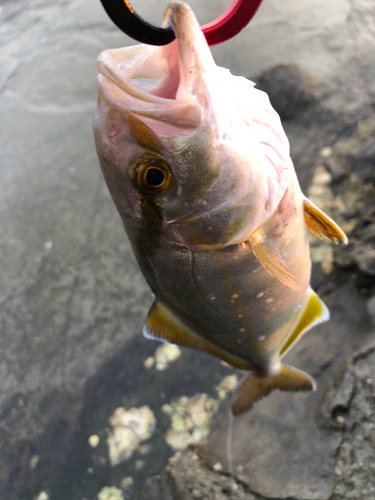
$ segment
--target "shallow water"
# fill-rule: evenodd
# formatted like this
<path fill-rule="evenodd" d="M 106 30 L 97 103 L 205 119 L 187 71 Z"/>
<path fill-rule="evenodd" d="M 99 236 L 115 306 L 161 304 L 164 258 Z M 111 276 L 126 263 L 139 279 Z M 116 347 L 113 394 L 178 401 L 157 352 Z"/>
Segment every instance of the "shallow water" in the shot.
<path fill-rule="evenodd" d="M 124 490 L 126 500 L 136 499 L 139 492 L 147 478 L 159 474 L 174 451 L 165 441 L 165 434 L 170 425 L 170 417 L 160 410 L 163 405 L 182 396 L 193 396 L 198 393 L 206 393 L 218 400 L 215 388 L 225 376 L 237 371 L 224 365 L 217 360 L 203 353 L 182 349 L 181 357 L 163 371 L 144 368 L 144 362 L 147 357 L 152 355 L 159 344 L 139 337 L 132 342 L 89 381 L 86 388 L 84 406 L 80 420 L 80 427 L 76 434 L 74 446 L 66 456 L 66 471 L 60 485 L 54 485 L 51 489 L 51 498 L 79 500 L 84 498 L 94 500 L 104 486 L 115 486 L 121 489 L 121 480 L 130 476 L 134 481 L 133 486 Z M 110 428 L 109 419 L 115 409 L 119 407 L 131 408 L 146 405 L 154 412 L 157 423 L 155 431 L 150 439 L 143 442 L 129 459 L 116 466 L 110 466 L 108 458 L 108 449 L 106 441 Z M 101 443 L 93 450 L 88 443 L 88 438 L 93 435 L 99 436 Z"/>

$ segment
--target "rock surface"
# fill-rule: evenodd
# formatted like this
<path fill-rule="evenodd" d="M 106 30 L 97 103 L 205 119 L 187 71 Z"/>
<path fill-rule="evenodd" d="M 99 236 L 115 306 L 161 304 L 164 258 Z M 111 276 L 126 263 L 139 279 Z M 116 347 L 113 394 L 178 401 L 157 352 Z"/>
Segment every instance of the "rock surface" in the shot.
<path fill-rule="evenodd" d="M 333 473 L 336 454 L 342 439 L 336 420 L 337 408 L 347 408 L 351 397 L 352 381 L 346 378 L 341 367 L 355 347 L 373 337 L 372 325 L 366 324 L 366 313 L 363 302 L 352 285 L 333 292 L 325 300 L 331 313 L 331 322 L 318 327 L 299 342 L 285 359 L 287 363 L 302 369 L 313 375 L 318 385 L 318 392 L 293 395 L 285 393 L 278 393 L 258 403 L 251 412 L 234 420 L 232 444 L 233 450 L 233 466 L 237 477 L 253 491 L 269 498 L 301 498 L 311 500 L 326 500 L 330 498 L 334 483 Z M 201 456 L 211 467 L 216 463 L 222 463 L 224 470 L 229 471 L 227 461 L 227 421 L 225 413 L 220 415 L 223 421 L 214 429 L 207 445 L 201 451 Z M 351 311 L 343 307 L 349 300 L 352 306 Z M 360 335 L 354 336 L 353 332 L 359 331 Z M 338 330 L 341 335 L 334 335 Z"/>
<path fill-rule="evenodd" d="M 375 489 L 374 472 L 375 446 L 374 440 L 375 376 L 375 345 L 373 340 L 341 366 L 341 385 L 337 393 L 333 384 L 327 392 L 331 396 L 330 404 L 323 402 L 321 406 L 326 435 L 335 446 L 330 458 L 336 465 L 327 469 L 324 463 L 318 463 L 324 456 L 318 452 L 324 445 L 319 436 L 315 435 L 316 445 L 305 441 L 307 462 L 301 469 L 300 474 L 292 475 L 284 465 L 284 460 L 288 461 L 288 456 L 295 455 L 301 436 L 298 428 L 295 433 L 294 438 L 287 436 L 289 446 L 285 446 L 284 429 L 273 429 L 272 434 L 265 441 L 263 436 L 257 437 L 265 443 L 266 451 L 262 453 L 270 456 L 276 450 L 267 448 L 273 440 L 278 442 L 280 450 L 274 461 L 282 464 L 281 468 L 270 468 L 268 464 L 264 464 L 262 485 L 251 484 L 255 489 L 249 488 L 249 478 L 238 482 L 238 476 L 246 476 L 242 468 L 235 468 L 237 479 L 217 472 L 218 467 L 208 467 L 206 461 L 201 459 L 194 449 L 178 453 L 170 460 L 167 467 L 161 476 L 148 479 L 139 500 L 153 499 L 184 500 L 208 500 L 214 498 L 218 500 L 263 500 L 267 498 L 277 499 L 308 500 L 315 498 L 324 498 L 328 500 L 361 499 L 373 499 Z M 320 468 L 321 476 L 316 478 L 315 488 L 307 488 L 304 480 L 311 470 Z M 292 483 L 277 489 L 273 475 L 279 478 L 281 470 L 287 476 L 283 481 L 288 480 Z M 263 489 L 267 483 L 267 494 L 261 495 L 254 490 Z M 304 431 L 303 441 L 312 431 Z M 302 486 L 298 489 L 293 488 L 297 482 Z M 326 444 L 326 451 L 330 449 L 330 445 Z M 250 438 L 245 444 L 252 443 Z M 333 442 L 332 435 L 337 436 Z M 280 432 L 275 435 L 275 430 Z"/>
<path fill-rule="evenodd" d="M 314 81 L 312 76 L 304 72 L 296 65 L 289 64 L 289 65 L 284 64 L 273 67 L 261 75 L 257 80 L 256 84 L 259 89 L 267 93 L 275 110 L 276 110 L 282 120 L 292 118 L 298 116 L 309 103 L 312 100 Z"/>
<path fill-rule="evenodd" d="M 96 59 L 101 50 L 132 43 L 108 20 L 98 0 L 9 0 L 1 2 L 0 59 L 0 143 L 2 152 L 0 194 L 0 305 L 1 337 L 0 364 L 0 490 L 7 500 L 52 499 L 93 500 L 106 486 L 121 489 L 126 499 L 135 498 L 145 478 L 159 473 L 171 452 L 164 439 L 171 422 L 160 407 L 183 396 L 193 398 L 199 392 L 217 398 L 216 388 L 231 371 L 203 354 L 183 351 L 181 356 L 163 371 L 142 367 L 159 346 L 138 338 L 152 297 L 139 271 L 100 172 L 90 128 L 96 100 Z M 347 249 L 315 251 L 313 282 L 327 297 L 334 320 L 307 336 L 289 358 L 319 378 L 319 392 L 311 397 L 277 395 L 235 424 L 233 431 L 233 460 L 236 468 L 244 455 L 244 469 L 235 471 L 249 499 L 283 488 L 280 498 L 297 493 L 308 498 L 326 498 L 333 491 L 337 498 L 371 498 L 371 489 L 363 490 L 365 480 L 371 488 L 371 468 L 361 467 L 372 458 L 371 429 L 363 414 L 362 398 L 371 410 L 371 384 L 357 382 L 362 372 L 371 380 L 371 355 L 352 360 L 353 386 L 344 368 L 354 350 L 373 334 L 365 306 L 374 288 L 373 217 L 372 195 L 362 187 L 374 183 L 373 145 L 374 129 L 371 108 L 375 98 L 375 1 L 367 0 L 300 1 L 282 4 L 275 0 L 265 0 L 254 20 L 238 37 L 213 50 L 218 63 L 255 80 L 276 66 L 296 65 L 303 74 L 310 74 L 314 82 L 308 99 L 302 96 L 303 106 L 286 109 L 292 118 L 285 124 L 301 183 L 307 189 L 316 167 L 323 166 L 331 176 L 327 207 L 352 229 L 352 242 Z M 130 461 L 111 468 L 106 443 L 110 417 L 117 407 L 129 408 L 151 406 L 157 422 L 151 442 L 140 446 Z M 178 477 L 178 490 L 169 489 L 162 498 L 201 498 L 242 498 L 232 479 L 207 468 L 190 450 L 173 459 L 167 477 Z M 202 456 L 213 467 L 220 461 L 225 471 L 226 424 L 221 427 L 219 414 L 215 430 Z M 209 3 L 190 1 L 202 23 L 217 17 L 230 0 Z M 160 19 L 166 4 L 157 0 L 146 3 L 136 0 L 133 6 L 151 22 Z M 250 423 L 264 439 L 262 454 L 239 438 Z M 162 484 L 176 484 L 163 476 L 148 483 L 149 499 L 156 498 Z M 290 76 L 276 88 L 276 98 L 301 87 Z M 277 446 L 288 448 L 284 463 L 272 462 Z M 312 470 L 304 441 L 315 444 Z M 272 482 L 263 482 L 260 473 L 266 466 L 272 470 Z M 199 488 L 183 487 L 194 480 L 194 467 L 199 468 Z M 345 413 L 351 414 L 353 403 L 359 424 L 355 426 Z M 95 449 L 88 442 L 89 436 L 99 436 Z M 367 454 L 360 458 L 360 445 L 364 440 Z M 284 475 L 294 472 L 293 480 L 286 485 Z M 359 457 L 346 451 L 354 443 Z M 341 210 L 340 195 L 346 208 Z"/>
<path fill-rule="evenodd" d="M 373 498 L 375 493 L 375 483 L 374 479 L 375 449 L 374 432 L 375 424 L 374 419 L 375 397 L 375 346 L 372 341 L 372 345 L 366 347 L 353 357 L 347 373 L 353 375 L 354 381 L 349 408 L 343 408 L 342 424 L 344 428 L 343 439 L 336 458 L 335 475 L 335 486 L 333 491 L 332 500 L 356 499 Z"/>
<path fill-rule="evenodd" d="M 325 471 L 334 485 L 325 492 L 329 495 L 319 495 L 317 490 L 323 491 L 324 485 L 316 484 L 315 492 L 307 491 L 304 487 L 293 495 L 284 496 L 283 490 L 273 491 L 271 499 L 294 499 L 329 498 L 331 500 L 372 498 L 374 490 L 373 469 L 374 452 L 373 435 L 374 424 L 371 418 L 374 406 L 373 375 L 373 365 L 374 347 L 370 346 L 361 351 L 346 367 L 346 381 L 350 403 L 346 398 L 346 405 L 340 406 L 340 411 L 345 411 L 345 417 L 335 413 L 338 437 L 336 451 L 337 455 L 334 473 L 332 469 Z M 271 496 L 262 496 L 249 489 L 247 482 L 243 483 L 229 475 L 220 474 L 206 464 L 193 449 L 183 453 L 177 453 L 169 462 L 168 466 L 161 476 L 148 479 L 139 500 L 153 499 L 180 500 L 208 500 L 213 498 L 217 500 L 263 500 Z M 270 479 L 275 471 L 267 469 L 264 473 Z M 311 456 L 315 456 L 316 447 L 310 450 Z M 305 470 L 309 468 L 309 464 L 305 464 Z M 323 475 L 320 479 L 326 479 Z"/>

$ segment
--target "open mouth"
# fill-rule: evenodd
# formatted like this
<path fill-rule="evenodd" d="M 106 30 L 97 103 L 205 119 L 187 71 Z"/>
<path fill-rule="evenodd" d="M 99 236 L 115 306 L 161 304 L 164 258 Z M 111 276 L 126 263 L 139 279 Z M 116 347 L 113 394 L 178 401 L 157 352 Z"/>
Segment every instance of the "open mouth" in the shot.
<path fill-rule="evenodd" d="M 201 119 L 201 113 L 196 98 L 185 91 L 180 75 L 180 64 L 178 46 L 176 41 L 165 47 L 136 46 L 128 48 L 109 50 L 102 53 L 98 61 L 99 79 L 99 85 L 109 97 L 119 105 L 139 116 L 166 123 L 174 127 L 185 129 L 193 129 L 199 126 Z"/>
<path fill-rule="evenodd" d="M 180 80 L 179 76 L 178 53 L 176 42 L 172 42 L 173 47 L 152 47 L 140 45 L 118 49 L 108 50 L 101 54 L 98 61 L 98 73 L 106 78 L 121 90 L 128 96 L 140 101 L 163 105 L 171 104 L 170 100 L 175 100 Z"/>
<path fill-rule="evenodd" d="M 208 70 L 216 67 L 203 34 L 192 11 L 185 4 L 172 3 L 166 13 L 175 31 L 177 40 L 168 45 L 159 47 L 143 45 L 104 51 L 98 59 L 99 85 L 110 99 L 135 114 L 182 129 L 196 129 L 201 123 L 207 96 L 203 95 L 206 88 L 205 82 Z"/>

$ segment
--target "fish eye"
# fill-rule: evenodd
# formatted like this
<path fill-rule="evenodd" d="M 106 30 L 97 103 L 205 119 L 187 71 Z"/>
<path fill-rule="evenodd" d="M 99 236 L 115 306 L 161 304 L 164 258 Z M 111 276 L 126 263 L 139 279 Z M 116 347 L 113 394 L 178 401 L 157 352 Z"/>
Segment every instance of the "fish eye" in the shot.
<path fill-rule="evenodd" d="M 145 155 L 133 164 L 130 171 L 130 175 L 131 177 L 138 187 L 147 192 L 153 194 L 158 194 L 164 192 L 169 187 L 172 180 L 172 175 L 170 167 L 164 158 L 155 155 Z"/>
<path fill-rule="evenodd" d="M 151 187 L 160 187 L 163 183 L 165 179 L 165 175 L 163 171 L 161 169 L 155 168 L 149 168 L 146 173 L 145 178 L 146 183 Z"/>

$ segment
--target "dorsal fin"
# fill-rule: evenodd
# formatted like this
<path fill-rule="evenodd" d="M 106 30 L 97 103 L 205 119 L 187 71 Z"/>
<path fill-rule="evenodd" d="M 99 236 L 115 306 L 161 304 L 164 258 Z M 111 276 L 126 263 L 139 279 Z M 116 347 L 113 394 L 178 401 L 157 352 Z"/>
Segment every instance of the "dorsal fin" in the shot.
<path fill-rule="evenodd" d="M 167 305 L 156 298 L 150 309 L 143 331 L 145 337 L 153 339 L 163 340 L 180 345 L 201 350 L 215 356 L 231 365 L 244 370 L 249 370 L 251 367 L 248 362 L 237 357 L 216 346 L 207 340 L 183 319 Z"/>

